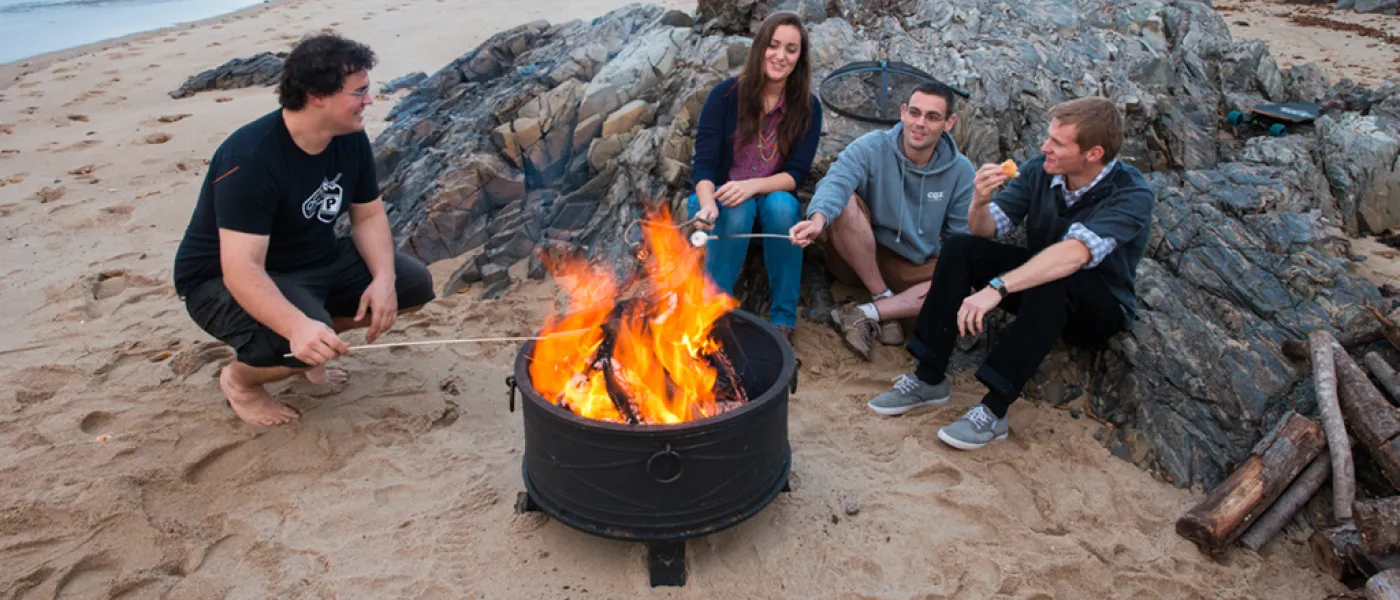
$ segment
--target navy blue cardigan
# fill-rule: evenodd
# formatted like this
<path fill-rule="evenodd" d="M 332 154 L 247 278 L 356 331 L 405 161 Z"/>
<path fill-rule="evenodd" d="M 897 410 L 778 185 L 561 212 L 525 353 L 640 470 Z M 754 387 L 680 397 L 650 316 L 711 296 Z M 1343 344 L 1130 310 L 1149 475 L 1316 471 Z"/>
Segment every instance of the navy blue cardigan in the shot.
<path fill-rule="evenodd" d="M 716 85 L 707 98 L 698 121 L 693 161 L 692 182 L 697 183 L 709 179 L 717 188 L 727 182 L 733 159 L 734 137 L 737 130 L 737 120 L 739 115 L 737 78 L 730 78 Z M 806 133 L 791 150 L 791 155 L 787 156 L 779 172 L 788 173 L 800 189 L 808 175 L 818 146 L 822 127 L 822 111 L 818 99 L 813 94 L 811 123 Z"/>

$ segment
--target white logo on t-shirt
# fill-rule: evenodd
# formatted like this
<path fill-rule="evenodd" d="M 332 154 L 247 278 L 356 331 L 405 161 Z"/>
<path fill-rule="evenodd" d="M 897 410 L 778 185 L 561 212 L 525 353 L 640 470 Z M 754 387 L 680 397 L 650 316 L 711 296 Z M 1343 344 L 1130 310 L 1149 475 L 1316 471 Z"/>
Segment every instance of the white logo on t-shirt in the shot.
<path fill-rule="evenodd" d="M 343 188 L 337 184 L 343 174 L 338 174 L 334 179 L 324 180 L 317 190 L 303 203 L 303 214 L 305 218 L 310 219 L 314 216 L 324 223 L 331 223 L 338 217 L 343 197 Z"/>

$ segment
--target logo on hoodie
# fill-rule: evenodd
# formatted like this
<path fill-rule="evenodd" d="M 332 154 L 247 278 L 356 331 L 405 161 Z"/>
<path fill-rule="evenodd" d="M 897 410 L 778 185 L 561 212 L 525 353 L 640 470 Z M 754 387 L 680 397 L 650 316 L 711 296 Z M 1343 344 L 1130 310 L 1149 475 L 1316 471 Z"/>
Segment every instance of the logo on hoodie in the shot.
<path fill-rule="evenodd" d="M 928 199 L 932 202 L 936 203 L 943 202 L 945 197 L 945 192 L 939 191 L 935 192 L 928 192 Z"/>

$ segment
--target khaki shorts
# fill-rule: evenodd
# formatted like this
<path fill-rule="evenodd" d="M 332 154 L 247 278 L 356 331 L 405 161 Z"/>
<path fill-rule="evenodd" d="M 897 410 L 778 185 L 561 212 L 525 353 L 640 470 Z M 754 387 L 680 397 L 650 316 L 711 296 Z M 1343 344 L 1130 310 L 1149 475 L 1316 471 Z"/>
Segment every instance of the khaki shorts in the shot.
<path fill-rule="evenodd" d="M 923 264 L 913 263 L 877 242 L 876 262 L 883 279 L 893 292 L 900 293 L 912 286 L 931 281 L 936 265 L 936 259 L 931 259 Z M 823 249 L 827 269 L 836 280 L 854 287 L 864 288 L 864 284 L 850 265 L 837 251 L 831 240 L 829 225 L 819 238 L 818 243 Z M 864 201 L 858 196 L 853 195 L 856 206 L 860 211 L 860 217 L 870 222 L 870 212 Z M 856 218 L 847 211 L 840 218 Z"/>

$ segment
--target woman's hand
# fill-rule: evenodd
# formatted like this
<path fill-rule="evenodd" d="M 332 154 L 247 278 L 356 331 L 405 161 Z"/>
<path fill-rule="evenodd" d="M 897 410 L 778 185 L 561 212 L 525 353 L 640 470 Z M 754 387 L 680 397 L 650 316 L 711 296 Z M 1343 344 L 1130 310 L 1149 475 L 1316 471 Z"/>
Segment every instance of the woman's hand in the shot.
<path fill-rule="evenodd" d="M 760 192 L 756 180 L 745 180 L 743 181 L 730 181 L 716 190 L 714 197 L 720 204 L 726 207 L 734 207 L 750 199 Z"/>

